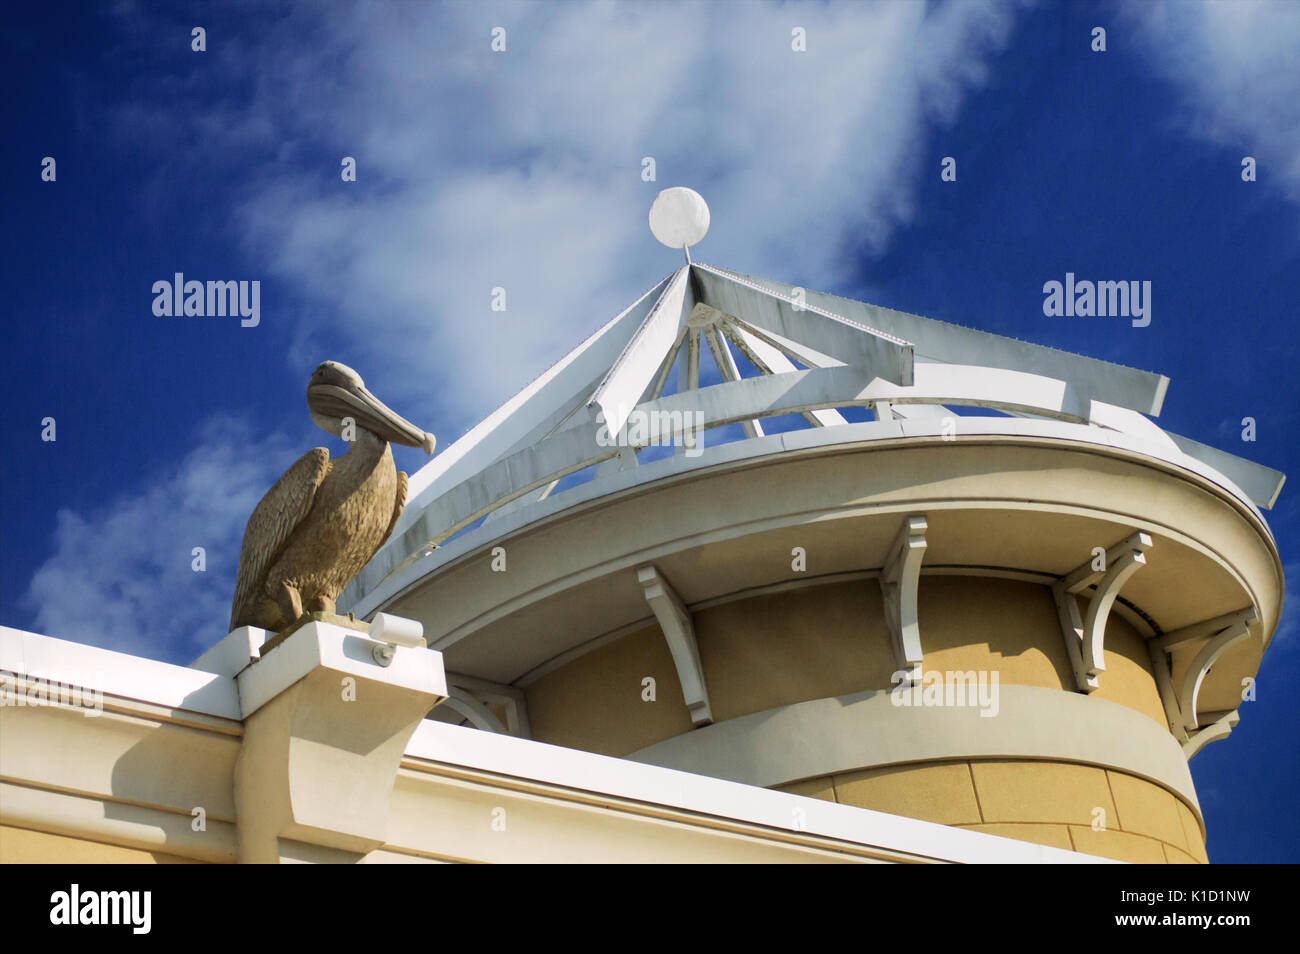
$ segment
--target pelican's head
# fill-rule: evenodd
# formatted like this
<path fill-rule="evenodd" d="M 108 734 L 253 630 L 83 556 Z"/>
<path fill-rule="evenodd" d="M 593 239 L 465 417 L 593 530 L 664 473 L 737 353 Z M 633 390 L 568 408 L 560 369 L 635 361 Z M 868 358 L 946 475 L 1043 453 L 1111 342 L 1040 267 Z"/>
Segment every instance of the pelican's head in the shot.
<path fill-rule="evenodd" d="M 412 447 L 420 447 L 432 455 L 435 445 L 435 437 L 417 427 L 390 409 L 367 390 L 361 377 L 354 370 L 338 362 L 326 361 L 315 369 L 308 384 L 307 401 L 313 420 L 321 428 L 336 435 L 342 435 L 344 418 L 352 418 L 358 426 L 386 441 Z"/>

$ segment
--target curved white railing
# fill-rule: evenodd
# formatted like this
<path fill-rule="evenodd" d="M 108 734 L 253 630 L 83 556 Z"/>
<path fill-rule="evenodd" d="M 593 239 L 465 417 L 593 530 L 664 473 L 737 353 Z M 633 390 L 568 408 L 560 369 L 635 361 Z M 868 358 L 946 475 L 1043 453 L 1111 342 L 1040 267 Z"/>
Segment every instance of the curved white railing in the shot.
<path fill-rule="evenodd" d="M 817 428 L 817 443 L 910 436 L 937 431 L 955 435 L 980 430 L 1011 434 L 1044 430 L 1022 426 L 1036 422 L 957 416 L 943 405 L 983 407 L 1020 417 L 1071 425 L 1061 436 L 1101 444 L 1120 444 L 1193 471 L 1225 488 L 1258 514 L 1255 505 L 1270 506 L 1282 484 L 1280 473 L 1165 432 L 1140 413 L 1077 396 L 1066 381 L 1024 372 L 964 365 L 917 363 L 912 386 L 892 384 L 859 367 L 845 365 L 758 376 L 682 392 L 643 403 L 620 415 L 622 430 L 611 436 L 601 413 L 590 404 L 553 435 L 503 457 L 434 496 L 378 553 L 350 586 L 344 599 L 362 610 L 383 581 L 478 520 L 528 496 L 530 504 L 545 500 L 562 478 L 618 456 L 617 471 L 639 471 L 634 452 L 652 443 L 693 447 L 649 468 L 644 479 L 659 479 L 674 472 L 694 469 L 717 455 L 703 453 L 699 432 L 741 422 L 828 409 L 890 405 L 922 405 L 935 412 L 920 420 L 876 422 L 867 435 L 862 424 L 840 424 Z M 763 456 L 788 447 L 781 435 L 753 437 L 727 445 L 732 456 Z"/>

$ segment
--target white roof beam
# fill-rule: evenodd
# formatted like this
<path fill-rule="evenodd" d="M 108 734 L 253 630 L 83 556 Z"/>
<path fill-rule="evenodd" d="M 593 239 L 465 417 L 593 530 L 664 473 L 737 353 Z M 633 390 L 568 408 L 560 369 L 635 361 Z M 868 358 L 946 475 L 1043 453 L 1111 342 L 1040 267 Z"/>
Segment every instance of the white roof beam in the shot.
<path fill-rule="evenodd" d="M 1086 409 L 1087 401 L 1094 398 L 1158 417 L 1170 379 L 1161 375 L 1012 338 L 813 291 L 802 292 L 805 304 L 913 344 L 917 358 L 922 356 L 939 361 L 1031 372 L 1068 381 L 1073 392 L 1071 402 Z M 697 274 L 716 273 L 789 298 L 794 292 L 793 286 L 697 264 Z M 705 301 L 748 320 L 750 316 L 714 301 L 710 294 L 718 283 L 703 283 Z"/>
<path fill-rule="evenodd" d="M 729 317 L 719 324 L 723 333 L 757 369 L 766 374 L 781 373 L 799 370 L 784 352 L 744 327 L 741 323 Z M 842 415 L 835 409 L 822 409 L 803 413 L 804 418 L 814 426 L 828 426 L 846 423 Z M 810 355 L 804 359 L 818 367 L 841 365 L 842 363 L 821 355 Z"/>
<path fill-rule="evenodd" d="M 642 405 L 644 412 L 703 411 L 706 427 L 721 426 L 749 419 L 846 406 L 864 406 L 881 402 L 897 404 L 957 404 L 1026 410 L 1081 424 L 1085 420 L 1061 411 L 1066 388 L 1063 382 L 1021 372 L 945 365 L 917 366 L 921 379 L 914 387 L 901 387 L 888 382 L 859 367 L 844 366 L 766 375 L 711 386 L 692 393 L 670 395 Z"/>
<path fill-rule="evenodd" d="M 1265 509 L 1271 509 L 1276 502 L 1285 481 L 1285 475 L 1276 470 L 1171 432 L 1166 432 L 1168 438 L 1172 440 L 1183 453 L 1205 463 L 1233 481 L 1256 505 Z"/>
<path fill-rule="evenodd" d="M 761 286 L 746 277 L 697 264 L 691 267 L 700 287 L 700 295 L 706 303 L 759 329 L 805 345 L 851 364 L 872 369 L 877 375 L 896 384 L 911 385 L 913 378 L 913 346 L 908 340 L 858 322 L 795 297 L 792 289 L 783 291 Z"/>
<path fill-rule="evenodd" d="M 479 471 L 506 453 L 559 411 L 571 406 L 593 380 L 598 380 L 616 360 L 680 270 L 660 282 L 468 432 L 441 452 L 411 477 L 408 504 L 395 530 L 399 532 L 412 525 L 425 503 Z"/>
<path fill-rule="evenodd" d="M 713 325 L 704 329 L 711 351 L 724 382 L 742 380 L 734 358 L 718 330 L 717 326 Z M 748 438 L 764 436 L 764 429 L 757 419 L 748 419 L 741 422 L 744 432 Z"/>
<path fill-rule="evenodd" d="M 699 386 L 700 340 L 699 330 L 691 327 L 687 332 L 686 348 L 685 382 L 679 382 L 679 392 L 698 390 Z"/>
<path fill-rule="evenodd" d="M 594 392 L 587 406 L 600 414 L 611 435 L 620 433 L 630 413 L 642 400 L 666 357 L 674 347 L 681 327 L 694 302 L 690 294 L 689 269 L 684 266 L 675 272 L 662 293 Z"/>

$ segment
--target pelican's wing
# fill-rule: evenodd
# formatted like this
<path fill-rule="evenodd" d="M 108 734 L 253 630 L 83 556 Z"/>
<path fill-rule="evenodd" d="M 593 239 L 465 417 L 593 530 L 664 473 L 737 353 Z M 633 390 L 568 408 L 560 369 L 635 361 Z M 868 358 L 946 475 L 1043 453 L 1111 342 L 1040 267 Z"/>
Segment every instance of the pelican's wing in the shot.
<path fill-rule="evenodd" d="M 283 550 L 292 532 L 310 511 L 315 495 L 329 467 L 329 451 L 319 446 L 306 453 L 284 473 L 258 504 L 247 522 L 242 545 L 232 608 L 231 629 L 235 628 L 237 620 L 255 604 L 269 568 Z"/>
<path fill-rule="evenodd" d="M 408 477 L 406 473 L 399 471 L 397 475 L 396 491 L 394 508 L 390 524 L 383 538 L 376 547 L 376 552 L 391 536 L 404 507 L 408 491 Z"/>

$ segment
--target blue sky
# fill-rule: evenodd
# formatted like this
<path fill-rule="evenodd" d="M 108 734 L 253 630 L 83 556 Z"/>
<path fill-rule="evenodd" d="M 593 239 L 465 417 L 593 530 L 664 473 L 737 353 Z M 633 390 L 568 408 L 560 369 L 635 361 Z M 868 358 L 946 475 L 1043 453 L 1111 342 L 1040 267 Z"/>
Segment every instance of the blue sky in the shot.
<path fill-rule="evenodd" d="M 1162 372 L 1173 379 L 1160 423 L 1171 430 L 1297 475 L 1296 305 L 1300 279 L 1300 4 L 1021 4 L 966 1 L 946 4 L 242 4 L 6 4 L 2 37 L 5 103 L 3 268 L 9 409 L 0 432 L 4 482 L 0 623 L 183 663 L 223 635 L 244 519 L 276 475 L 321 437 L 302 409 L 306 375 L 323 358 L 348 361 L 399 412 L 448 443 L 678 264 L 645 228 L 646 209 L 660 187 L 690 184 L 710 201 L 713 225 L 694 257 L 713 264 Z M 1297 861 L 1300 819 L 1278 807 L 1300 802 L 1297 621 L 1292 602 L 1232 740 L 1206 748 L 1192 763 L 1216 861 Z M 1152 324 L 1044 318 L 1042 284 L 1065 275 L 1153 282 Z M 153 316 L 151 285 L 179 271 L 196 280 L 261 280 L 261 323 Z M 1293 587 L 1300 575 L 1299 496 L 1292 485 L 1269 516 Z M 394 447 L 400 468 L 417 469 L 421 453 Z M 357 158 L 357 182 L 340 181 L 341 157 Z M 957 158 L 958 181 L 940 182 L 942 157 Z M 508 311 L 489 310 L 494 286 L 508 288 Z M 191 572 L 192 547 L 206 547 L 208 572 Z M 1257 158 L 1258 181 L 1241 181 L 1242 156 Z M 57 442 L 39 441 L 42 418 L 56 418 Z M 1258 441 L 1242 443 L 1240 420 L 1257 419 Z M 1091 52 L 1092 27 L 1107 29 L 1107 52 Z M 790 51 L 792 27 L 807 30 L 807 52 Z M 489 50 L 494 26 L 506 28 L 507 52 Z M 656 158 L 657 182 L 641 181 L 642 157 Z M 44 156 L 56 158 L 57 181 L 40 181 Z M 192 27 L 206 28 L 206 52 L 191 51 Z"/>

